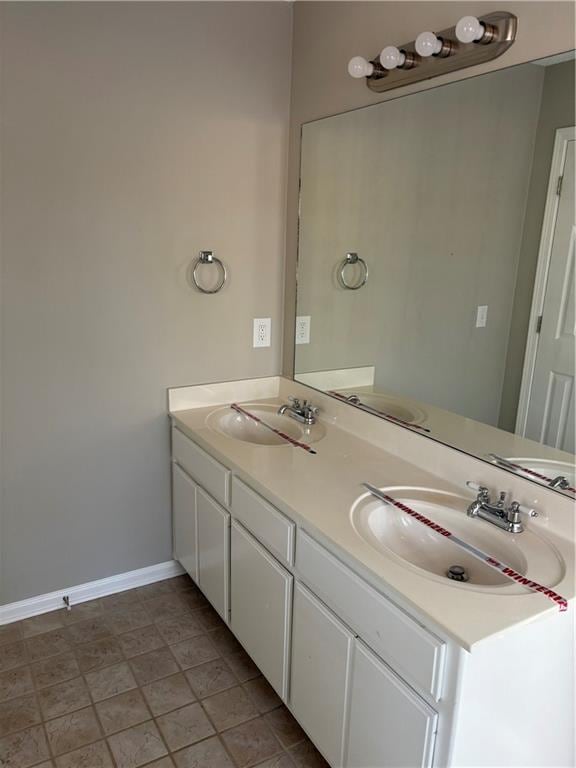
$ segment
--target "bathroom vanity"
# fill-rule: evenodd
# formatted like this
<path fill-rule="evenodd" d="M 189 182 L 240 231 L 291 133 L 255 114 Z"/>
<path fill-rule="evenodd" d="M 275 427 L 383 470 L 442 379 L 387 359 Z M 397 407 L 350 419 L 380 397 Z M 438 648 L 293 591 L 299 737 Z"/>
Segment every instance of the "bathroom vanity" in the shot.
<path fill-rule="evenodd" d="M 285 378 L 272 378 L 171 390 L 174 555 L 204 593 L 332 767 L 571 765 L 573 760 L 573 513 L 569 499 L 365 413 Z M 418 506 L 423 497 L 430 514 L 443 510 L 460 535 L 497 549 L 499 558 L 511 557 L 527 576 L 553 579 L 554 589 L 570 601 L 569 610 L 561 613 L 554 602 L 506 579 L 480 563 L 472 564 L 469 583 L 450 582 L 444 571 L 451 554 L 441 536 L 415 522 L 411 528 L 400 511 L 381 506 L 360 484 L 366 480 Z M 465 514 L 473 497 L 464 484 L 470 479 L 510 494 L 539 512 L 516 537 Z M 291 395 L 311 398 L 320 409 L 319 421 L 308 427 L 276 412 Z M 235 403 L 311 449 L 292 444 L 229 407 Z M 386 526 L 404 526 L 402 537 Z"/>

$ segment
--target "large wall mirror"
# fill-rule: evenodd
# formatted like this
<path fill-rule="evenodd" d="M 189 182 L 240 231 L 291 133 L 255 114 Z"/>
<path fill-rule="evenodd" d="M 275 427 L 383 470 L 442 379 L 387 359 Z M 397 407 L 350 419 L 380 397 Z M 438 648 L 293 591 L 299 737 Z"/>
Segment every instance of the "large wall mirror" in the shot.
<path fill-rule="evenodd" d="M 295 378 L 365 410 L 574 496 L 575 406 L 575 248 L 574 153 L 576 145 L 574 51 L 560 56 L 500 70 L 303 125 L 302 137 Z"/>

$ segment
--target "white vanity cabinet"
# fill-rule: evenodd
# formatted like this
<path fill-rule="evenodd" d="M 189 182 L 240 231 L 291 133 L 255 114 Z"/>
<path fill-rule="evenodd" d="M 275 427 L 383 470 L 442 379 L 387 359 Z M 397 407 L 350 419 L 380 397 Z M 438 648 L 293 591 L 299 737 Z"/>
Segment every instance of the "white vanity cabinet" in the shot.
<path fill-rule="evenodd" d="M 299 577 L 304 579 L 310 590 L 298 582 L 295 589 L 292 648 L 291 707 L 329 763 L 336 768 L 429 768 L 432 760 L 437 718 L 437 712 L 361 640 L 360 636 L 367 638 L 388 658 L 397 658 L 397 668 L 411 670 L 410 679 L 419 679 L 418 689 L 431 695 L 439 695 L 439 686 L 430 682 L 439 679 L 442 669 L 434 671 L 435 665 L 443 665 L 443 654 L 437 655 L 442 642 L 418 625 L 360 579 L 308 535 L 298 532 L 296 558 Z"/>
<path fill-rule="evenodd" d="M 351 684 L 350 707 L 346 768 L 430 768 L 432 761 L 438 714 L 358 639 L 355 643 Z"/>
<path fill-rule="evenodd" d="M 441 698 L 445 673 L 446 643 L 416 621 L 358 576 L 348 567 L 300 528 L 297 535 L 296 564 L 298 574 L 305 584 L 372 648 L 392 668 L 415 688 L 437 700 Z"/>
<path fill-rule="evenodd" d="M 287 566 L 293 565 L 294 559 L 295 524 L 277 510 L 238 478 L 234 477 L 232 481 L 232 500 L 231 504 L 233 517 L 241 522 L 245 528 L 251 532 L 278 561 Z"/>
<path fill-rule="evenodd" d="M 198 582 L 197 559 L 197 527 L 196 494 L 197 487 L 193 480 L 174 462 L 172 468 L 172 508 L 173 530 L 173 556 L 185 569 L 194 581 Z"/>
<path fill-rule="evenodd" d="M 332 766 L 343 766 L 346 731 L 347 701 L 349 691 L 354 634 L 305 587 L 298 582 L 295 587 L 293 613 L 291 682 L 290 689 L 290 705 L 293 712 L 306 729 L 311 738 Z"/>
<path fill-rule="evenodd" d="M 172 458 L 218 502 L 226 507 L 230 502 L 230 484 L 231 472 L 224 466 L 192 441 L 177 428 L 172 428 Z"/>
<path fill-rule="evenodd" d="M 196 489 L 197 506 L 198 578 L 197 583 L 205 595 L 223 619 L 228 623 L 229 617 L 230 554 L 230 514 L 219 505 L 201 488 Z"/>
<path fill-rule="evenodd" d="M 280 697 L 286 700 L 288 687 L 293 576 L 238 522 L 233 521 L 231 536 L 231 628 L 244 647 Z"/>
<path fill-rule="evenodd" d="M 179 431 L 173 427 L 172 432 L 172 494 L 173 548 L 174 556 L 198 585 L 225 622 L 229 622 L 230 562 L 230 513 L 216 499 L 225 504 L 229 502 L 230 471 Z"/>
<path fill-rule="evenodd" d="M 202 413 L 194 428 L 187 418 L 175 417 L 172 438 L 174 555 L 197 583 L 332 768 L 458 768 L 475 765 L 515 768 L 574 765 L 573 610 L 546 620 L 526 622 L 511 633 L 504 632 L 467 649 L 432 619 L 435 607 L 421 608 L 374 574 L 344 546 L 335 546 L 330 531 L 314 525 L 315 519 L 286 499 L 292 479 L 270 473 L 269 485 L 265 460 L 256 473 L 259 447 L 252 448 L 245 462 L 236 442 L 230 448 L 229 468 L 227 446 L 219 436 L 212 453 L 204 446 L 213 446 Z M 455 585 L 446 586 L 445 599 L 457 594 Z M 482 598 L 487 612 L 495 600 L 505 598 Z M 262 447 L 264 460 L 268 451 L 283 449 Z M 552 680 L 555 696 L 547 697 Z M 544 721 L 541 701 L 547 702 Z M 276 471 L 283 465 L 271 462 Z M 288 463 L 286 472 L 296 472 Z"/>
<path fill-rule="evenodd" d="M 433 700 L 441 696 L 445 642 L 428 632 L 360 578 L 253 489 L 177 429 L 173 429 L 173 515 L 174 553 L 274 688 L 287 705 L 333 768 L 427 768 L 431 765 L 437 716 L 433 708 L 409 686 L 413 686 Z"/>

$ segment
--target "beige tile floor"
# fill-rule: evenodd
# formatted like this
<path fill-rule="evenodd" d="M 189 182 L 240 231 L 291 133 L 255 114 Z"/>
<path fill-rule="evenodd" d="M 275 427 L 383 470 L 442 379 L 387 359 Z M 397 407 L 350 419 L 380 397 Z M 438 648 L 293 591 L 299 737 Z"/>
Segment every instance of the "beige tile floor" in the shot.
<path fill-rule="evenodd" d="M 226 626 L 186 575 L 141 588 L 0 627 L 0 767 L 5 768 L 197 768 L 326 768 L 326 764 Z"/>

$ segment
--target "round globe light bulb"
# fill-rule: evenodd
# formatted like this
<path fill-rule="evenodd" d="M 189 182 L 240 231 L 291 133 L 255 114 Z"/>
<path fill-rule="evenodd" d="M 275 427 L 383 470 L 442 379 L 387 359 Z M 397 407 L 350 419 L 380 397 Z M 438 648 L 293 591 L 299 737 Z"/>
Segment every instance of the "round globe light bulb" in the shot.
<path fill-rule="evenodd" d="M 392 70 L 403 65 L 406 60 L 406 55 L 395 46 L 387 46 L 382 51 L 380 55 L 380 62 L 383 68 L 388 70 Z"/>
<path fill-rule="evenodd" d="M 348 64 L 348 72 L 351 77 L 356 78 L 368 77 L 374 73 L 374 65 L 363 57 L 357 56 L 352 58 L 351 58 Z"/>
<path fill-rule="evenodd" d="M 463 43 L 471 43 L 479 40 L 483 37 L 485 30 L 484 26 L 475 16 L 463 16 L 457 23 L 455 29 L 456 36 L 459 41 Z"/>
<path fill-rule="evenodd" d="M 416 52 L 423 58 L 438 54 L 442 49 L 442 42 L 434 33 L 427 31 L 419 34 L 416 39 L 415 44 Z"/>

